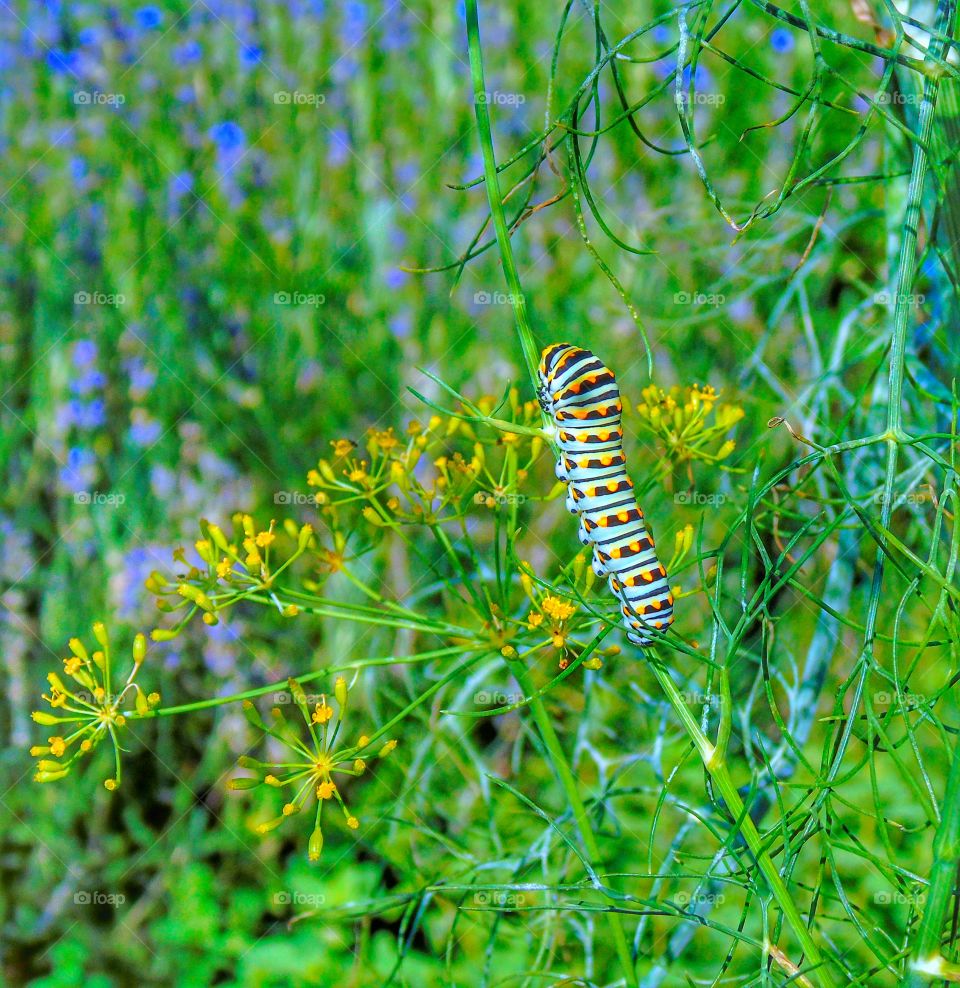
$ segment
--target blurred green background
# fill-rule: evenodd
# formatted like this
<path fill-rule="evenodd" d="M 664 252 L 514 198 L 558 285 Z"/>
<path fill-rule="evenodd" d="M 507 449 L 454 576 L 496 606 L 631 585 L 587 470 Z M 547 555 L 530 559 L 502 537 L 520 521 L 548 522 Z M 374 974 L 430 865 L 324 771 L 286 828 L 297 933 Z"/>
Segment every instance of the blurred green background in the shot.
<path fill-rule="evenodd" d="M 102 616 L 127 636 L 155 625 L 155 605 L 141 585 L 151 569 L 170 569 L 172 549 L 193 540 L 200 516 L 223 522 L 238 508 L 273 517 L 277 491 L 305 491 L 304 475 L 333 439 L 424 414 L 407 386 L 438 396 L 421 367 L 468 394 L 499 393 L 511 379 L 530 397 L 495 248 L 455 268 L 487 217 L 484 188 L 451 189 L 481 176 L 462 10 L 454 3 L 199 0 L 151 5 L 20 0 L 0 6 L 0 188 L 4 234 L 0 248 L 0 556 L 3 764 L 0 837 L 2 966 L 6 983 L 43 985 L 384 984 L 398 955 L 396 914 L 351 924 L 286 923 L 302 904 L 341 904 L 404 888 L 391 830 L 378 848 L 335 849 L 321 879 L 307 866 L 296 834 L 262 843 L 250 830 L 255 809 L 224 794 L 223 780 L 247 734 L 236 709 L 159 723 L 128 757 L 127 785 L 114 797 L 93 776 L 43 788 L 32 783 L 27 749 L 39 734 L 28 716 L 69 638 Z M 883 312 L 869 301 L 884 285 L 895 182 L 808 186 L 738 239 L 711 205 L 684 145 L 669 87 L 637 114 L 651 149 L 622 124 L 601 138 L 588 171 L 599 209 L 621 239 L 657 252 L 643 257 L 618 250 L 590 219 L 589 234 L 636 306 L 652 343 L 657 384 L 709 382 L 747 410 L 732 468 L 788 456 L 787 439 L 764 426 L 775 413 L 828 433 L 873 372 Z M 560 155 L 538 170 L 533 203 L 548 203 L 519 225 L 513 244 L 539 343 L 566 337 L 598 349 L 634 400 L 647 381 L 638 327 L 580 237 L 569 199 L 549 205 L 566 183 Z M 726 207 L 741 220 L 785 180 L 805 118 L 792 97 L 706 51 L 697 70 L 697 135 L 706 167 Z M 154 680 L 166 698 L 214 696 L 272 680 L 346 639 L 321 622 L 281 623 L 243 615 L 151 650 Z M 497 153 L 503 160 L 540 133 L 560 4 L 481 4 L 481 21 Z M 903 134 L 875 123 L 859 135 L 865 103 L 829 74 L 822 95 L 855 112 L 821 114 L 798 164 L 807 175 L 851 145 L 841 173 L 869 175 L 902 164 Z M 715 44 L 761 74 L 802 92 L 811 74 L 809 38 L 751 7 L 725 25 Z M 669 19 L 638 42 L 623 70 L 633 94 L 651 92 L 675 66 L 676 22 Z M 553 100 L 560 107 L 595 62 L 591 10 L 572 5 Z M 440 909 L 408 949 L 405 984 L 446 983 L 433 942 L 450 917 Z M 830 346 L 844 318 L 856 319 L 844 342 L 843 383 L 814 417 L 809 412 Z M 670 10 L 666 4 L 603 4 L 606 30 L 614 39 Z M 859 87 L 876 87 L 883 65 L 867 54 L 832 49 L 832 58 Z M 698 512 L 666 504 L 649 510 L 667 538 Z M 865 39 L 873 34 L 844 4 L 816 14 Z M 428 788 L 406 793 L 399 767 L 392 816 L 432 799 Z M 927 330 L 939 333 L 934 280 L 925 273 Z M 609 121 L 618 104 L 606 78 L 597 96 Z M 435 823 L 458 812 L 439 784 Z M 472 981 L 469 942 L 456 963 L 464 984 Z M 384 813 L 385 791 L 372 786 L 362 796 Z"/>

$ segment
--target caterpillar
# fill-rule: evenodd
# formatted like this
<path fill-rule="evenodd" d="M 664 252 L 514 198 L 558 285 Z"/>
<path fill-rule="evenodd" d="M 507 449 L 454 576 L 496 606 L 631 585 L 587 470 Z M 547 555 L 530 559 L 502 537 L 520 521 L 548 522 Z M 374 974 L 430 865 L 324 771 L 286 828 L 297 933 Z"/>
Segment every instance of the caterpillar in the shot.
<path fill-rule="evenodd" d="M 560 453 L 555 476 L 567 485 L 566 509 L 579 517 L 580 543 L 593 546 L 593 572 L 608 578 L 609 586 L 619 602 L 628 641 L 641 647 L 651 644 L 650 629 L 664 630 L 673 622 L 673 599 L 664 567 L 657 557 L 654 541 L 647 528 L 627 472 L 622 440 L 622 403 L 615 375 L 589 350 L 567 343 L 554 343 L 543 350 L 539 366 L 538 401 L 555 426 Z"/>

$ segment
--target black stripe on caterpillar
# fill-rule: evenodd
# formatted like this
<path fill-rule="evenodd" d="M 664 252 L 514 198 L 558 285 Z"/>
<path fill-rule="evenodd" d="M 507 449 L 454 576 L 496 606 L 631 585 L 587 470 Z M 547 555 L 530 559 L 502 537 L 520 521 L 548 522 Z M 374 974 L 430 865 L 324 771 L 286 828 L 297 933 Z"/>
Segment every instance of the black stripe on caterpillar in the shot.
<path fill-rule="evenodd" d="M 543 350 L 539 367 L 538 401 L 555 426 L 560 454 L 556 469 L 557 478 L 567 484 L 567 509 L 579 517 L 580 543 L 593 546 L 593 567 L 598 576 L 606 576 L 611 590 L 618 600 L 628 641 L 641 647 L 651 644 L 650 630 L 664 631 L 672 622 L 674 602 L 665 570 L 659 559 L 626 470 L 621 424 L 622 404 L 615 376 L 591 351 L 568 343 L 554 343 Z"/>

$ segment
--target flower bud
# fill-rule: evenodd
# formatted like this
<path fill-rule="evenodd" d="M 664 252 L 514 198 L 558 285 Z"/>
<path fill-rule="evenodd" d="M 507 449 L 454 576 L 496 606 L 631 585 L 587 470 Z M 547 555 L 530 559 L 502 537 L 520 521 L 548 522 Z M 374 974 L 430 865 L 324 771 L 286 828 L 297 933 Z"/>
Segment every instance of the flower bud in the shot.
<path fill-rule="evenodd" d="M 145 660 L 147 649 L 147 644 L 145 636 L 139 632 L 135 637 L 132 650 L 133 657 L 135 665 L 139 666 Z"/>
<path fill-rule="evenodd" d="M 305 524 L 300 528 L 298 536 L 298 551 L 304 551 L 310 544 L 313 534 L 313 529 L 311 525 Z"/>
<path fill-rule="evenodd" d="M 96 621 L 93 626 L 93 632 L 99 644 L 106 650 L 109 648 L 109 644 L 107 632 L 105 625 L 102 621 Z"/>
<path fill-rule="evenodd" d="M 262 780 L 256 778 L 244 777 L 237 777 L 227 780 L 227 788 L 232 791 L 250 790 L 262 784 Z"/>
<path fill-rule="evenodd" d="M 323 833 L 318 825 L 312 832 L 308 842 L 308 860 L 315 863 L 320 858 L 323 846 Z"/>

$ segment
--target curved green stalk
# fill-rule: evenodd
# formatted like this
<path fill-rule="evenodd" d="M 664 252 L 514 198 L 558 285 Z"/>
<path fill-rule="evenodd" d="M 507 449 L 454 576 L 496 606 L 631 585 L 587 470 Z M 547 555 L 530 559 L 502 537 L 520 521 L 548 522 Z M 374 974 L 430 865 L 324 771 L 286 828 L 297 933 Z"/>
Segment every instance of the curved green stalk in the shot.
<path fill-rule="evenodd" d="M 521 345 L 531 381 L 536 384 L 539 359 L 538 350 L 528 317 L 526 303 L 517 271 L 501 196 L 491 129 L 480 42 L 477 0 L 466 0 L 466 20 L 471 74 L 478 134 L 481 146 L 487 195 L 499 250 Z"/>
<path fill-rule="evenodd" d="M 601 855 L 585 805 L 580 795 L 579 784 L 573 773 L 542 699 L 533 687 L 526 668 L 522 663 L 512 662 L 509 666 L 525 694 L 531 697 L 529 705 L 539 730 L 540 735 L 569 802 L 571 811 L 581 836 L 586 854 L 592 866 L 599 862 Z M 637 988 L 638 982 L 620 914 L 612 911 L 607 914 L 614 943 L 627 984 L 633 988 Z"/>

